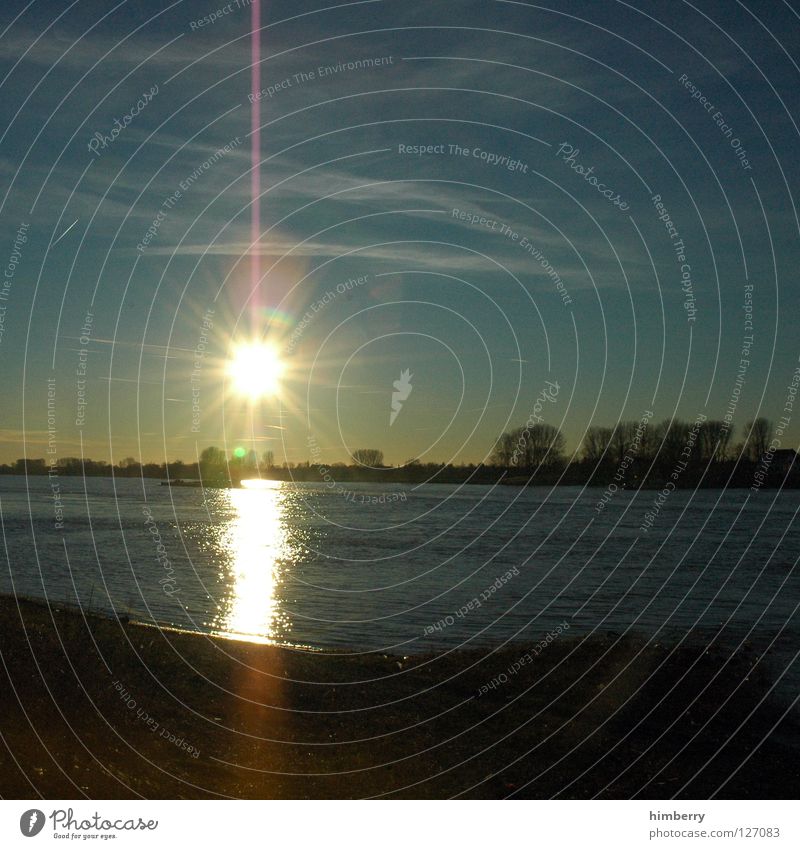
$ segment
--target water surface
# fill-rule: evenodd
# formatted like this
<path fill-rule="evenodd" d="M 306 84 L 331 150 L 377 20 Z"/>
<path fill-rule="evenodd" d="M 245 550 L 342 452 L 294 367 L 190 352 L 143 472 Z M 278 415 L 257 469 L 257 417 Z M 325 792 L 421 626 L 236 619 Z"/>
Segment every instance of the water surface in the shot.
<path fill-rule="evenodd" d="M 654 639 L 679 639 L 691 631 L 732 647 L 744 640 L 767 647 L 786 667 L 797 648 L 797 607 L 800 594 L 796 569 L 800 491 L 750 493 L 746 490 L 673 492 L 649 532 L 640 529 L 656 493 L 618 493 L 599 515 L 595 509 L 601 489 L 429 485 L 407 486 L 348 484 L 345 493 L 314 484 L 270 482 L 257 489 L 207 490 L 163 487 L 155 480 L 60 477 L 58 481 L 64 529 L 57 528 L 52 486 L 48 477 L 0 477 L 4 549 L 0 591 L 85 606 L 100 611 L 203 632 L 326 649 L 411 653 L 460 647 L 498 645 L 507 640 L 538 640 L 565 620 L 573 633 L 638 631 Z"/>

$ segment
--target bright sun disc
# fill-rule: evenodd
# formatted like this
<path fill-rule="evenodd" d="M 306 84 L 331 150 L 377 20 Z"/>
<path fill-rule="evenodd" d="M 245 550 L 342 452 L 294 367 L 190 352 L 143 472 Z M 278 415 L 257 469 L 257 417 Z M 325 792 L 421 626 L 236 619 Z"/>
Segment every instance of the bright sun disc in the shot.
<path fill-rule="evenodd" d="M 239 345 L 235 350 L 229 365 L 228 371 L 236 391 L 253 399 L 265 396 L 275 395 L 279 389 L 284 366 L 275 350 L 270 346 L 259 343 Z"/>

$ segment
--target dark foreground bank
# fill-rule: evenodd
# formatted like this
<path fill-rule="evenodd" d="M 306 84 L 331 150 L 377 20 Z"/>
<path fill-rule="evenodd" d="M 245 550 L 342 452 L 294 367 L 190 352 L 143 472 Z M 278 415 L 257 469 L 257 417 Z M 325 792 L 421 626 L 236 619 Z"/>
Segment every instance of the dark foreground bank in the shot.
<path fill-rule="evenodd" d="M 800 789 L 798 714 L 772 695 L 755 656 L 685 645 L 679 648 L 611 635 L 583 639 L 560 633 L 538 652 L 528 643 L 486 654 L 464 651 L 447 655 L 407 658 L 379 655 L 344 656 L 249 644 L 166 631 L 0 598 L 0 795 L 7 798 L 354 797 L 591 798 L 796 798 Z"/>

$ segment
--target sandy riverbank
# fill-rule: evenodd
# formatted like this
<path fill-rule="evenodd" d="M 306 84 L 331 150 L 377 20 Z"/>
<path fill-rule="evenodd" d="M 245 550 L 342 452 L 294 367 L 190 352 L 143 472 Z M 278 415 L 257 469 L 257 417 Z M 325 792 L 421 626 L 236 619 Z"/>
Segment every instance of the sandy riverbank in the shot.
<path fill-rule="evenodd" d="M 760 741 L 787 707 L 773 698 L 752 656 L 740 655 L 725 667 L 726 654 L 692 647 L 644 646 L 644 641 L 607 635 L 586 640 L 562 634 L 536 656 L 526 643 L 491 654 L 463 651 L 440 657 L 348 656 L 271 647 L 161 630 L 5 598 L 0 599 L 0 731 L 0 795 L 7 798 L 333 797 L 523 797 L 685 797 L 796 798 L 800 789 L 798 713 L 785 717 L 765 743 Z M 504 673 L 509 680 L 487 691 L 486 684 Z"/>

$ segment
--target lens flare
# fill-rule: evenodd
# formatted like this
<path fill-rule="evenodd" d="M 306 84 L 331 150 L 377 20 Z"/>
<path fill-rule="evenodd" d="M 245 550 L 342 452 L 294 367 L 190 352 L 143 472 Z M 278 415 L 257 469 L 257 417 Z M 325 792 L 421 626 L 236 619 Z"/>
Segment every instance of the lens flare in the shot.
<path fill-rule="evenodd" d="M 285 367 L 275 349 L 267 344 L 259 343 L 251 343 L 237 346 L 229 363 L 228 370 L 235 391 L 254 400 L 266 396 L 278 395 Z"/>

